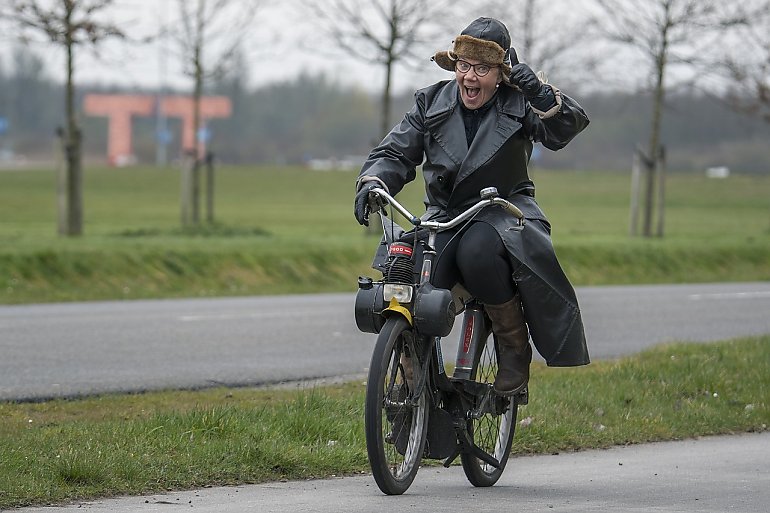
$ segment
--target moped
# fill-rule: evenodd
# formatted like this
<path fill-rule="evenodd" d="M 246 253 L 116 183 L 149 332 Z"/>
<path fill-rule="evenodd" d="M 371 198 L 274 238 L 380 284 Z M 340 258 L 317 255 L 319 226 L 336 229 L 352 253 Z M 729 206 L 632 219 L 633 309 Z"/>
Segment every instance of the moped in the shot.
<path fill-rule="evenodd" d="M 365 404 L 365 428 L 367 452 L 374 479 L 382 492 L 391 495 L 404 493 L 413 482 L 423 458 L 442 460 L 447 468 L 459 456 L 467 479 L 476 487 L 492 486 L 498 481 L 506 465 L 514 435 L 518 406 L 528 403 L 528 389 L 510 397 L 499 396 L 493 389 L 499 351 L 483 306 L 460 285 L 450 290 L 435 287 L 431 281 L 434 262 L 437 257 L 435 242 L 438 233 L 455 228 L 459 231 L 485 208 L 504 208 L 518 219 L 518 229 L 523 229 L 525 220 L 521 211 L 491 187 L 481 190 L 479 201 L 449 221 L 437 222 L 416 217 L 383 189 L 377 187 L 371 191 L 380 200 L 383 236 L 372 266 L 383 274 L 380 280 L 360 276 L 355 304 L 355 319 L 360 331 L 377 334 L 368 375 Z M 455 318 L 461 314 L 463 318 L 454 366 L 446 370 L 440 340 L 451 333 Z M 394 210 L 413 226 L 408 232 L 393 220 Z M 422 255 L 421 266 L 414 263 L 418 254 Z"/>

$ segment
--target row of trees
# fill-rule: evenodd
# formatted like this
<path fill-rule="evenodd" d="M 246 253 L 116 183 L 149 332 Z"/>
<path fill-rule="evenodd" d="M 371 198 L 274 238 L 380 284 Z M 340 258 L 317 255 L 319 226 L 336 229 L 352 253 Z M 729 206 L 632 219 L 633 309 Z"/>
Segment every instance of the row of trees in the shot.
<path fill-rule="evenodd" d="M 460 24 L 481 12 L 508 20 L 519 55 L 538 68 L 549 65 L 558 72 L 551 75 L 566 84 L 565 76 L 577 81 L 584 90 L 613 87 L 612 69 L 619 67 L 617 59 L 638 63 L 644 85 L 652 90 L 650 125 L 645 155 L 646 169 L 643 235 L 651 235 L 656 180 L 664 179 L 658 175 L 665 93 L 684 79 L 691 86 L 704 84 L 706 77 L 721 88 L 726 83 L 735 85 L 733 103 L 747 110 L 768 109 L 768 16 L 770 0 L 747 0 L 737 3 L 708 0 L 585 0 L 578 5 L 566 0 L 527 0 L 489 1 L 469 13 L 455 7 L 448 9 L 442 1 L 408 0 L 296 0 L 293 5 L 312 9 L 330 44 L 315 41 L 314 51 L 335 47 L 385 69 L 379 136 L 391 125 L 391 88 L 393 72 L 398 64 L 408 65 L 416 55 L 425 55 L 427 40 L 435 51 L 437 34 L 456 33 Z M 81 46 L 98 46 L 105 38 L 125 38 L 120 24 L 107 23 L 102 16 L 120 0 L 10 0 L 3 4 L 0 15 L 20 30 L 22 36 L 38 35 L 67 52 L 67 121 L 61 138 L 67 157 L 66 187 L 68 207 L 62 211 L 66 219 L 60 231 L 66 235 L 78 235 L 82 229 L 82 215 L 78 212 L 80 180 L 80 130 L 73 112 L 74 85 L 73 50 Z M 256 27 L 257 1 L 238 1 L 235 8 L 229 0 L 178 1 L 182 30 L 170 29 L 189 68 L 193 98 L 199 98 L 214 67 L 207 67 L 206 62 L 228 63 L 241 43 L 245 27 Z M 192 168 L 191 193 L 193 205 L 197 205 L 197 148 L 190 149 L 196 160 Z M 212 47 L 224 52 L 217 59 L 208 61 L 204 58 Z M 212 44 L 214 37 L 226 37 L 229 41 Z M 217 26 L 217 20 L 224 20 L 225 26 Z M 556 31 L 548 23 L 559 23 Z"/>
<path fill-rule="evenodd" d="M 174 41 L 177 54 L 184 64 L 184 73 L 191 78 L 194 107 L 193 129 L 196 134 L 201 126 L 200 103 L 205 81 L 219 75 L 227 68 L 239 45 L 243 36 L 250 28 L 260 4 L 258 0 L 177 0 L 178 17 L 155 34 L 125 36 L 130 28 L 130 20 L 126 19 L 121 23 L 109 21 L 111 10 L 119 3 L 115 0 L 7 0 L 0 8 L 0 19 L 16 30 L 19 41 L 43 40 L 65 52 L 65 120 L 59 133 L 66 164 L 59 179 L 59 234 L 69 236 L 80 236 L 83 230 L 82 169 L 82 130 L 76 114 L 75 95 L 75 53 L 82 48 L 96 49 L 105 41 L 111 39 L 124 39 L 135 45 L 164 35 Z M 205 160 L 196 137 L 192 148 L 184 149 L 191 159 L 183 174 L 181 215 L 183 225 L 200 223 L 200 171 Z M 213 184 L 213 176 L 209 175 L 206 183 Z M 208 196 L 213 197 L 212 186 Z"/>
<path fill-rule="evenodd" d="M 229 97 L 234 107 L 232 118 L 210 121 L 212 137 L 208 144 L 219 162 L 238 164 L 259 163 L 303 164 L 310 159 L 327 159 L 365 155 L 379 137 L 379 95 L 334 81 L 322 75 L 303 74 L 293 80 L 256 87 L 247 84 L 242 73 L 233 73 L 213 84 L 211 92 Z M 702 170 L 707 167 L 725 165 L 739 173 L 762 173 L 770 169 L 770 155 L 766 151 L 766 142 L 770 137 L 770 124 L 730 108 L 727 102 L 728 93 L 722 98 L 687 91 L 670 93 L 665 104 L 667 117 L 660 136 L 667 144 L 667 161 L 670 168 L 679 171 Z M 574 94 L 588 112 L 593 124 L 575 142 L 560 152 L 538 151 L 535 162 L 538 167 L 628 170 L 632 153 L 649 129 L 651 95 L 623 91 Z M 47 76 L 42 70 L 39 58 L 20 50 L 15 57 L 26 64 L 23 73 L 12 73 L 10 62 L 0 63 L 0 115 L 8 118 L 9 131 L 0 138 L 0 148 L 12 149 L 32 160 L 50 159 L 53 148 L 49 141 L 60 123 L 63 86 Z M 137 117 L 134 121 L 134 150 L 141 163 L 157 162 L 158 149 L 162 147 L 156 136 L 159 119 Z M 84 155 L 93 162 L 105 163 L 107 136 L 106 119 L 85 117 L 83 121 Z M 169 132 L 175 135 L 166 150 L 168 155 L 182 155 L 179 121 L 167 120 Z M 412 95 L 409 90 L 393 96 L 393 115 L 399 116 L 411 107 Z M 99 92 L 137 92 L 133 90 L 108 89 L 84 82 L 79 89 L 80 93 Z"/>
<path fill-rule="evenodd" d="M 52 135 L 54 127 L 61 124 L 63 91 L 61 85 L 49 77 L 40 58 L 20 47 L 16 47 L 5 61 L 0 60 L 0 114 L 5 120 L 6 131 L 18 134 Z M 14 146 L 18 146 L 21 141 L 16 141 Z M 27 151 L 27 147 L 20 150 Z"/>

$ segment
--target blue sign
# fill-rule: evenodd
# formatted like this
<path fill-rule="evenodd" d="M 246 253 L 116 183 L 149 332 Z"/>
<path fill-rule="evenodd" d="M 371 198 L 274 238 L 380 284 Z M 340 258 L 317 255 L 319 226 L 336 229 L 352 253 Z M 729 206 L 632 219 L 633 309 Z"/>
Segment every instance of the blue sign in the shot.
<path fill-rule="evenodd" d="M 173 136 L 170 130 L 166 129 L 160 129 L 156 131 L 156 141 L 163 145 L 167 145 L 172 142 Z"/>
<path fill-rule="evenodd" d="M 8 121 L 6 117 L 0 116 L 0 135 L 4 135 L 8 130 L 8 125 L 9 127 Z"/>
<path fill-rule="evenodd" d="M 209 141 L 210 140 L 212 135 L 212 131 L 207 127 L 201 127 L 198 131 L 197 137 L 199 142 L 205 143 Z"/>

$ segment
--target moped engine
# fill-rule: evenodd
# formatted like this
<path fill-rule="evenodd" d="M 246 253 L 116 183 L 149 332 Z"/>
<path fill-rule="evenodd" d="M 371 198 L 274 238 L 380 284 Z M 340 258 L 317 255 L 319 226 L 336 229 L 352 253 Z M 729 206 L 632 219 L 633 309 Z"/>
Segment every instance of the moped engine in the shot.
<path fill-rule="evenodd" d="M 370 278 L 359 277 L 359 287 L 355 303 L 355 318 L 358 329 L 363 332 L 374 333 L 379 333 L 386 320 L 382 313 L 393 298 L 402 303 L 411 303 L 414 286 L 414 264 L 412 258 L 413 248 L 409 243 L 395 242 L 389 246 L 387 260 L 382 267 L 383 277 L 382 282 L 375 282 Z"/>
<path fill-rule="evenodd" d="M 390 245 L 388 252 L 388 257 L 383 274 L 383 281 L 386 283 L 392 283 L 413 284 L 414 280 L 413 245 L 403 242 L 395 242 Z"/>

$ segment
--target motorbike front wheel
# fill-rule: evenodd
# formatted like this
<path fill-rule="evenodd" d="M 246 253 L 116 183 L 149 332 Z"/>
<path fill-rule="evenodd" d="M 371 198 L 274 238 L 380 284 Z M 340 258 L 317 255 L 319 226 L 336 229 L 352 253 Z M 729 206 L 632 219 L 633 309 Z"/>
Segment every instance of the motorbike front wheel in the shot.
<path fill-rule="evenodd" d="M 512 441 L 514 436 L 518 405 L 515 398 L 497 398 L 499 408 L 494 412 L 484 414 L 480 418 L 467 420 L 467 429 L 474 443 L 500 463 L 498 468 L 468 453 L 461 453 L 462 465 L 467 478 L 471 484 L 477 487 L 488 487 L 493 485 L 498 481 L 504 470 L 511 448 Z M 493 383 L 497 372 L 497 353 L 495 345 L 494 336 L 490 334 L 475 356 L 470 378 L 481 383 Z"/>
<path fill-rule="evenodd" d="M 400 316 L 394 316 L 387 320 L 380 332 L 372 356 L 367 385 L 365 407 L 365 431 L 368 456 L 374 479 L 382 492 L 389 495 L 399 495 L 407 490 L 416 476 L 424 449 L 428 423 L 428 399 L 426 386 L 419 397 L 415 397 L 415 380 L 419 366 L 418 354 L 414 332 L 408 322 Z"/>

